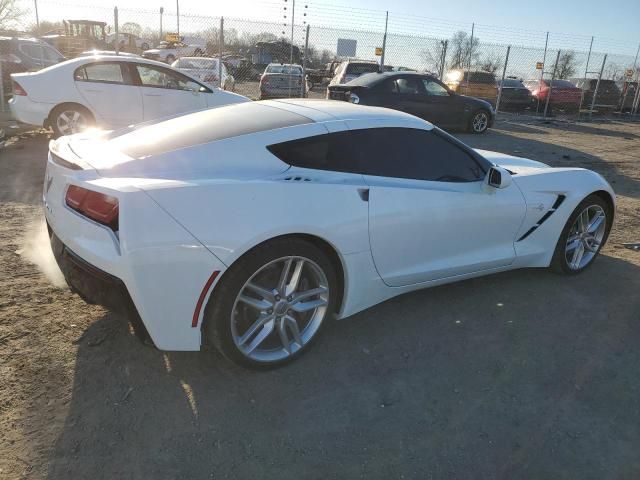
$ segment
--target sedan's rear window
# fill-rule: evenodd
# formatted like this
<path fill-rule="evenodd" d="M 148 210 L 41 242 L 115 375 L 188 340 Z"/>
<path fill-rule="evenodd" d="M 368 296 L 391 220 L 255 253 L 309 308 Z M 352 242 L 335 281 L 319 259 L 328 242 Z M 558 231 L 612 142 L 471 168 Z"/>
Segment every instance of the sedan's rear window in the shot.
<path fill-rule="evenodd" d="M 304 124 L 313 123 L 308 117 L 275 107 L 250 102 L 240 104 L 225 106 L 138 125 L 134 127 L 114 132 L 110 142 L 113 147 L 132 158 L 141 158 L 215 141 L 247 134 Z"/>
<path fill-rule="evenodd" d="M 371 73 L 378 72 L 380 66 L 376 63 L 350 63 L 347 65 L 346 74 L 349 75 L 361 75 L 367 73 Z"/>
<path fill-rule="evenodd" d="M 489 72 L 468 72 L 469 82 L 480 83 L 495 84 L 496 80 L 495 75 Z M 467 76 L 467 72 L 465 72 L 464 79 L 466 80 Z"/>
<path fill-rule="evenodd" d="M 271 74 L 277 74 L 298 75 L 302 75 L 302 71 L 301 67 L 297 66 L 279 65 L 269 65 L 266 70 L 266 73 Z"/>
<path fill-rule="evenodd" d="M 577 88 L 574 84 L 569 81 L 565 80 L 553 80 L 552 85 L 552 87 L 561 88 Z M 545 82 L 548 86 L 549 81 L 545 81 Z"/>
<path fill-rule="evenodd" d="M 502 81 L 502 86 L 506 88 L 525 88 L 522 82 L 523 81 L 512 79 L 506 79 Z"/>

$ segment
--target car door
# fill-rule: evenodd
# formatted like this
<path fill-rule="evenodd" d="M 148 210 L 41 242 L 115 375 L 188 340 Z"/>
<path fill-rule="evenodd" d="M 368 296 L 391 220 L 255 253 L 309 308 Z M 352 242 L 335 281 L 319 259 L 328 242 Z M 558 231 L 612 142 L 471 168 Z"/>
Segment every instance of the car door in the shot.
<path fill-rule="evenodd" d="M 419 77 L 411 76 L 394 77 L 387 80 L 382 84 L 380 92 L 380 100 L 381 106 L 406 112 L 421 117 L 424 115 L 424 101 L 425 93 Z"/>
<path fill-rule="evenodd" d="M 98 61 L 78 67 L 74 72 L 74 82 L 77 89 L 89 108 L 97 115 L 98 119 L 112 127 L 120 127 L 141 122 L 143 118 L 143 104 L 140 88 L 133 82 L 127 62 L 107 61 Z"/>
<path fill-rule="evenodd" d="M 388 286 L 401 286 L 425 282 L 508 266 L 515 260 L 514 240 L 526 212 L 524 198 L 515 184 L 500 190 L 486 186 L 483 180 L 490 164 L 441 131 L 404 128 L 359 128 L 352 131 L 365 181 L 369 187 L 369 231 L 372 256 L 378 272 Z M 367 125 L 353 121 L 348 123 L 351 129 Z"/>
<path fill-rule="evenodd" d="M 150 64 L 135 64 L 135 69 L 139 82 L 142 96 L 143 114 L 145 120 L 149 120 L 200 110 L 207 107 L 207 101 L 205 97 L 210 90 L 201 84 L 178 72 L 167 68 Z"/>
<path fill-rule="evenodd" d="M 430 77 L 423 77 L 422 82 L 425 92 L 423 99 L 423 108 L 421 117 L 439 126 L 444 127 L 457 126 L 461 124 L 464 113 L 464 107 L 462 103 L 455 98 L 455 94 L 451 94 L 445 86 L 435 79 Z"/>

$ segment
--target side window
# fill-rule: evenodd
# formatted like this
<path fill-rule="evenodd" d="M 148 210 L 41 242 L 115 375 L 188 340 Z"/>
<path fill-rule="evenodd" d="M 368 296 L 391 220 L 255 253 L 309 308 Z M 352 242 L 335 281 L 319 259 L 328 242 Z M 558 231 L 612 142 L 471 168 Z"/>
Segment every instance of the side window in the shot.
<path fill-rule="evenodd" d="M 118 63 L 95 63 L 78 68 L 74 73 L 74 80 L 79 81 L 106 83 L 124 84 L 125 83 L 121 65 Z"/>
<path fill-rule="evenodd" d="M 433 80 L 427 79 L 423 79 L 424 87 L 428 95 L 435 96 L 449 96 L 449 93 L 446 88 L 441 85 Z"/>
<path fill-rule="evenodd" d="M 142 86 L 179 90 L 199 92 L 205 87 L 176 72 L 153 66 L 145 65 L 135 65 L 140 78 Z"/>
<path fill-rule="evenodd" d="M 53 62 L 57 62 L 61 60 L 62 59 L 62 55 L 60 53 L 53 49 L 48 47 L 42 47 L 44 48 L 45 56 L 46 59 Z"/>
<path fill-rule="evenodd" d="M 419 85 L 418 80 L 414 78 L 400 78 L 395 81 L 397 88 L 397 92 L 401 94 L 419 94 L 421 93 Z"/>
<path fill-rule="evenodd" d="M 283 161 L 291 165 L 305 168 L 399 178 L 447 182 L 472 182 L 480 180 L 484 177 L 484 171 L 474 158 L 461 148 L 434 131 L 404 128 L 383 128 L 355 130 L 316 136 L 268 146 L 268 150 Z"/>
<path fill-rule="evenodd" d="M 481 180 L 484 175 L 483 169 L 468 153 L 436 132 L 417 129 L 401 128 L 386 128 L 382 129 L 352 130 L 353 144 L 361 146 L 358 150 L 360 156 L 357 160 L 361 173 L 369 175 L 430 181 L 453 182 L 471 182 Z"/>

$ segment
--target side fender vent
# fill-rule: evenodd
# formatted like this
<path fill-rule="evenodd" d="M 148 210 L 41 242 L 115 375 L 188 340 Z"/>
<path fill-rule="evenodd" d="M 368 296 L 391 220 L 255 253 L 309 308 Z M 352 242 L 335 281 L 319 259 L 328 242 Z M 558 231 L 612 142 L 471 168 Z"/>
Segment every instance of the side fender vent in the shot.
<path fill-rule="evenodd" d="M 549 218 L 560 206 L 566 198 L 565 195 L 558 195 L 556 200 L 550 209 L 526 232 L 516 241 L 518 242 L 524 240 Z"/>
<path fill-rule="evenodd" d="M 312 179 L 308 177 L 298 176 L 290 176 L 282 179 L 283 181 L 300 182 L 310 182 L 313 180 Z"/>

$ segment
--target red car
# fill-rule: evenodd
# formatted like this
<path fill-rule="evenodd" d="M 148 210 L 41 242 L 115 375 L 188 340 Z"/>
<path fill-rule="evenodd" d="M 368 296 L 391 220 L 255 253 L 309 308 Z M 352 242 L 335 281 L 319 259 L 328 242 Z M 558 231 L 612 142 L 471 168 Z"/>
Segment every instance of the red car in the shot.
<path fill-rule="evenodd" d="M 549 102 L 549 108 L 552 110 L 562 110 L 566 112 L 577 112 L 579 108 L 582 94 L 581 90 L 568 80 L 552 80 L 551 96 Z M 526 82 L 527 88 L 531 91 L 533 104 L 533 108 L 536 108 L 539 101 L 539 106 L 538 111 L 544 111 L 545 104 L 550 90 L 549 86 L 550 80 L 537 80 Z"/>

